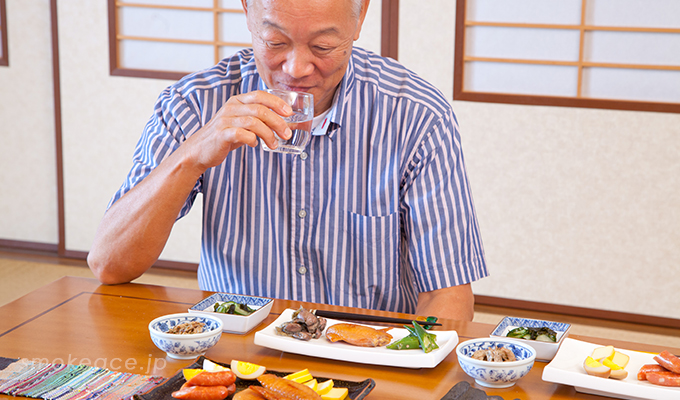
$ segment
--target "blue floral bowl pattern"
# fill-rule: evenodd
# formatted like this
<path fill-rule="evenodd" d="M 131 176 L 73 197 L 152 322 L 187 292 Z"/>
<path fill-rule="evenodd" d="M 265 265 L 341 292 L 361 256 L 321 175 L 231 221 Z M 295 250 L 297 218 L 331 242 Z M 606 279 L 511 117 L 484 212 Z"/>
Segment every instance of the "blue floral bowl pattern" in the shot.
<path fill-rule="evenodd" d="M 514 317 L 505 317 L 495 328 L 490 336 L 493 338 L 507 338 L 507 333 L 511 330 L 518 327 L 529 327 L 534 328 L 547 327 L 556 332 L 557 342 L 543 342 L 534 340 L 516 339 L 527 344 L 535 349 L 537 354 L 536 360 L 549 362 L 554 358 L 564 338 L 568 337 L 571 324 L 544 320 L 540 320 Z"/>
<path fill-rule="evenodd" d="M 197 303 L 188 309 L 189 313 L 201 315 L 207 315 L 221 320 L 223 325 L 223 332 L 244 334 L 253 329 L 263 321 L 269 314 L 273 305 L 274 299 L 254 296 L 224 293 L 215 293 Z M 232 301 L 247 305 L 252 308 L 257 310 L 248 316 L 219 313 L 214 311 L 214 305 L 218 302 L 227 302 Z"/>
<path fill-rule="evenodd" d="M 149 323 L 149 330 L 152 341 L 158 348 L 167 353 L 168 357 L 179 359 L 192 359 L 204 354 L 209 349 L 213 347 L 220 339 L 222 332 L 222 323 L 219 319 L 207 316 L 185 313 L 180 313 L 163 316 L 155 319 Z M 180 324 L 195 321 L 205 323 L 204 332 L 195 334 L 171 334 L 166 332 L 174 327 Z"/>
<path fill-rule="evenodd" d="M 517 380 L 524 376 L 532 369 L 536 356 L 536 351 L 530 346 L 512 340 L 481 338 L 466 341 L 458 345 L 456 352 L 461 368 L 480 385 L 488 387 L 498 388 L 509 387 L 513 386 Z M 502 362 L 493 362 L 478 360 L 471 357 L 474 351 L 488 349 L 494 347 L 502 347 L 510 349 L 516 357 L 517 361 Z"/>

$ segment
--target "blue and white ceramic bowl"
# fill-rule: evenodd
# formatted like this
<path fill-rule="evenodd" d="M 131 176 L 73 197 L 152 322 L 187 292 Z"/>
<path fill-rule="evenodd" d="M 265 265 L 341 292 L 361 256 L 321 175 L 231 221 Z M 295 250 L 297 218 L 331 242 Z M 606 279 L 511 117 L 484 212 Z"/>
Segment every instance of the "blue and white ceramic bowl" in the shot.
<path fill-rule="evenodd" d="M 190 313 L 204 315 L 208 315 L 221 320 L 223 324 L 223 331 L 229 333 L 234 333 L 245 334 L 261 323 L 270 313 L 273 303 L 273 299 L 254 296 L 223 293 L 215 293 L 187 309 Z M 251 308 L 256 309 L 256 311 L 247 316 L 219 313 L 214 311 L 214 305 L 218 302 L 227 302 L 232 301 L 242 304 L 246 304 Z"/>
<path fill-rule="evenodd" d="M 193 359 L 203 354 L 217 343 L 222 335 L 222 321 L 216 318 L 208 316 L 185 313 L 167 315 L 157 318 L 150 322 L 148 326 L 151 338 L 153 342 L 158 348 L 167 353 L 167 356 L 176 359 Z M 204 332 L 195 334 L 172 334 L 167 332 L 175 326 L 184 323 L 194 321 L 205 323 Z"/>
<path fill-rule="evenodd" d="M 515 340 L 490 338 L 480 338 L 466 341 L 459 344 L 456 349 L 457 358 L 462 369 L 480 385 L 493 388 L 504 388 L 513 386 L 518 380 L 524 376 L 532 369 L 536 356 L 536 352 L 532 347 Z M 478 360 L 471 357 L 475 351 L 482 349 L 488 349 L 494 347 L 504 347 L 510 349 L 516 357 L 517 361 L 500 362 L 494 362 Z"/>
<path fill-rule="evenodd" d="M 535 360 L 548 362 L 552 360 L 556 354 L 564 339 L 568 336 L 571 325 L 567 323 L 556 322 L 552 321 L 513 317 L 507 316 L 495 327 L 490 336 L 493 338 L 506 338 L 509 331 L 515 328 L 522 327 L 530 327 L 534 328 L 547 327 L 556 332 L 556 342 L 543 342 L 534 340 L 520 339 L 513 339 L 525 342 L 536 350 L 537 355 Z"/>

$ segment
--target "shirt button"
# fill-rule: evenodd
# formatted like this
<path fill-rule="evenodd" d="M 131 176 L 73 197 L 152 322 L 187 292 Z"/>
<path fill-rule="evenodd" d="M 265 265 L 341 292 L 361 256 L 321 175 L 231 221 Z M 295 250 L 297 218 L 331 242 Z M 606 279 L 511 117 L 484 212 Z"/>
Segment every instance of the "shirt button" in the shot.
<path fill-rule="evenodd" d="M 306 152 L 302 152 L 300 155 L 300 157 L 302 160 L 306 160 L 308 158 L 308 154 Z"/>
<path fill-rule="evenodd" d="M 301 275 L 302 275 L 306 274 L 307 270 L 306 267 L 302 266 L 301 265 L 298 269 L 298 273 Z"/>
<path fill-rule="evenodd" d="M 307 216 L 307 212 L 303 209 L 304 210 L 300 210 L 298 213 L 299 218 L 305 218 Z"/>

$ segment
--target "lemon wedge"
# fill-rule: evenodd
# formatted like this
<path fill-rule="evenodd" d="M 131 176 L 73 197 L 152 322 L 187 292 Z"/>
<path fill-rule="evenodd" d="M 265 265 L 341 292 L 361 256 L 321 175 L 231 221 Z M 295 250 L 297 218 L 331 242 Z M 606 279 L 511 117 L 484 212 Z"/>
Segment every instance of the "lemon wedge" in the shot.
<path fill-rule="evenodd" d="M 237 360 L 231 360 L 231 369 L 234 374 L 239 378 L 245 380 L 252 380 L 257 378 L 263 374 L 267 369 L 263 366 L 251 363 Z"/>
<path fill-rule="evenodd" d="M 328 393 L 321 395 L 322 400 L 342 400 L 346 398 L 348 394 L 348 389 L 346 388 L 341 388 L 333 387 Z"/>
<path fill-rule="evenodd" d="M 204 371 L 204 369 L 183 369 L 183 375 L 186 380 L 187 381 L 188 381 L 195 376 Z"/>
<path fill-rule="evenodd" d="M 332 379 L 330 379 L 323 382 L 319 383 L 316 389 L 316 391 L 319 395 L 323 395 L 328 393 L 333 387 L 334 383 Z"/>

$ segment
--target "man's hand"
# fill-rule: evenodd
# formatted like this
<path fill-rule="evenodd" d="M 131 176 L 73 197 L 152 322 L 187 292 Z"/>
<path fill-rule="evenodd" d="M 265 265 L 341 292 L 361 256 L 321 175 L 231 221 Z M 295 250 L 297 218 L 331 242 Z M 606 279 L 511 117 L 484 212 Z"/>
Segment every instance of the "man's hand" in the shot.
<path fill-rule="evenodd" d="M 418 299 L 418 304 L 416 314 L 422 316 L 435 316 L 439 318 L 472 321 L 474 314 L 474 296 L 470 284 L 466 284 L 427 292 L 420 292 Z"/>
<path fill-rule="evenodd" d="M 293 112 L 291 108 L 285 101 L 274 95 L 263 91 L 255 91 L 231 97 L 206 124 L 182 145 L 189 160 L 193 160 L 201 174 L 207 169 L 220 164 L 230 152 L 244 144 L 253 147 L 257 147 L 259 137 L 271 148 L 275 148 L 278 143 L 275 135 L 287 140 L 292 136 L 292 132 L 282 117 L 290 116 Z"/>

